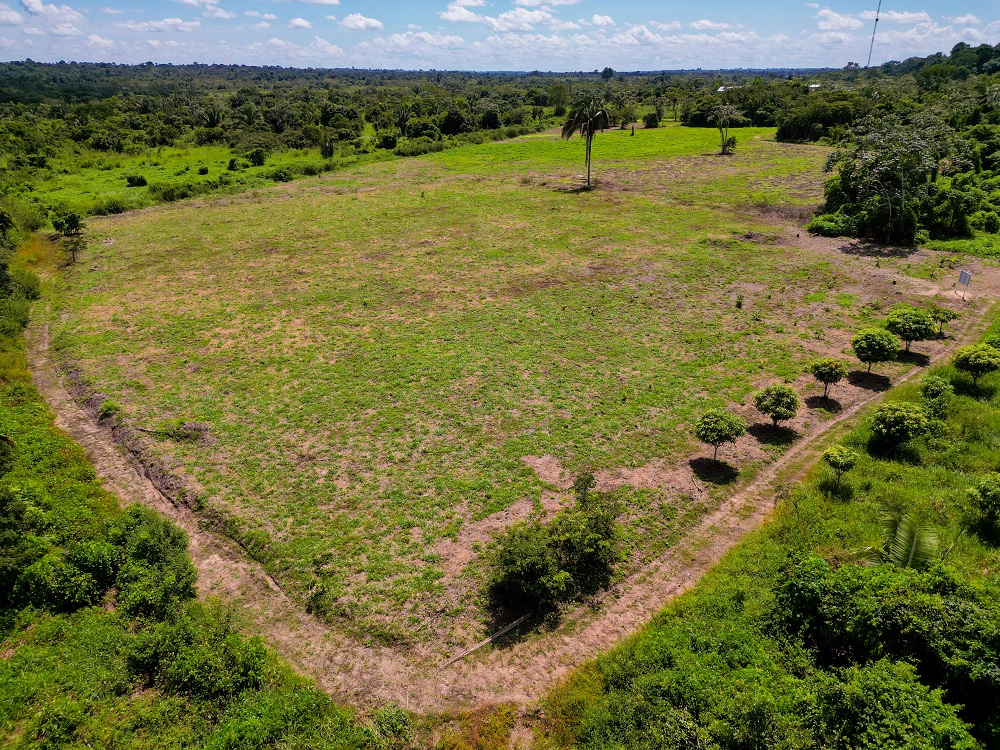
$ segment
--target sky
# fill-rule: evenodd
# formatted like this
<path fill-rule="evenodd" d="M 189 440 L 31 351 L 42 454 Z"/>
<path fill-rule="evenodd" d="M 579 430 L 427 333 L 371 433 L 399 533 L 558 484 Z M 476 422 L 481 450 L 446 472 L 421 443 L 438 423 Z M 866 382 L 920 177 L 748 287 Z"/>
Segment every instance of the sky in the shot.
<path fill-rule="evenodd" d="M 624 71 L 648 70 L 801 67 L 842 67 L 851 61 L 866 64 L 877 1 L 821 3 L 784 0 L 751 3 L 744 0 L 706 0 L 695 4 L 660 0 L 261 0 L 93 0 L 93 4 L 64 4 L 42 0 L 0 0 L 0 60 L 190 63 L 451 70 L 586 71 L 609 67 Z M 956 42 L 1000 44 L 1000 0 L 959 0 L 904 4 L 884 0 L 871 63 L 950 50 Z"/>

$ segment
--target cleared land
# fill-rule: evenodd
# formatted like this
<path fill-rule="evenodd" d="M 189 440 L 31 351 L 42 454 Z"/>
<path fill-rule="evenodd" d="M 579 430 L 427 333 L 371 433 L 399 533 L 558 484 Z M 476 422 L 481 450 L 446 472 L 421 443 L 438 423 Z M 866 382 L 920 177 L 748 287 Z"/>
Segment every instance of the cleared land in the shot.
<path fill-rule="evenodd" d="M 805 396 L 822 392 L 800 373 L 817 354 L 842 353 L 855 329 L 881 318 L 891 304 L 943 294 L 942 303 L 953 303 L 951 273 L 932 280 L 936 257 L 874 259 L 841 242 L 796 237 L 797 218 L 820 202 L 824 148 L 776 144 L 767 130 L 744 130 L 736 157 L 718 158 L 715 131 L 670 128 L 601 134 L 594 146 L 598 191 L 578 192 L 583 146 L 546 135 L 354 169 L 251 194 L 158 208 L 91 222 L 95 241 L 83 264 L 67 271 L 51 315 L 52 347 L 138 426 L 161 432 L 178 420 L 208 425 L 208 438 L 195 441 L 150 435 L 151 451 L 196 490 L 202 504 L 235 518 L 234 532 L 293 598 L 365 640 L 410 644 L 433 662 L 481 637 L 478 553 L 492 531 L 531 513 L 557 509 L 571 474 L 589 469 L 625 501 L 631 555 L 623 574 L 642 569 L 709 515 L 795 436 L 761 429 L 720 455 L 745 471 L 739 481 L 706 465 L 689 435 L 689 422 L 709 404 L 742 407 L 752 389 L 777 380 L 796 381 Z M 858 378 L 832 393 L 839 403 L 817 401 L 791 426 L 800 433 L 887 385 L 879 378 Z M 900 362 L 882 372 L 896 375 L 909 365 Z"/>

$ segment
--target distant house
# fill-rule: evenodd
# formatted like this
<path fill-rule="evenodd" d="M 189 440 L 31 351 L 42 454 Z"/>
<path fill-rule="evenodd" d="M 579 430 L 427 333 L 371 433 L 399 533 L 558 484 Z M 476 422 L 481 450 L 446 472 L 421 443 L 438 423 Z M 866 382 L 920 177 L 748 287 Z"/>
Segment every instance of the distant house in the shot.
<path fill-rule="evenodd" d="M 731 90 L 736 90 L 742 88 L 742 86 L 720 86 L 715 93 L 720 93 L 725 92 Z"/>

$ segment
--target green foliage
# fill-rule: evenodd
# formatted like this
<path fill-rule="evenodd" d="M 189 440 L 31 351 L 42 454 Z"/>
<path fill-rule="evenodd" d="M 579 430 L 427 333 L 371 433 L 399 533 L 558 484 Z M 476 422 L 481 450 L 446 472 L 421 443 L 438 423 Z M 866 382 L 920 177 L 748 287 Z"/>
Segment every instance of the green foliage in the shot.
<path fill-rule="evenodd" d="M 258 147 L 248 151 L 245 156 L 251 166 L 258 167 L 263 166 L 265 163 L 267 158 L 267 154 L 266 150 L 260 147 Z"/>
<path fill-rule="evenodd" d="M 130 187 L 144 187 L 148 185 L 148 182 L 145 176 L 138 174 L 129 174 L 124 177 L 129 188 Z"/>
<path fill-rule="evenodd" d="M 651 112 L 644 115 L 642 119 L 643 119 L 644 127 L 650 129 L 659 127 L 660 123 L 660 118 L 656 112 Z"/>
<path fill-rule="evenodd" d="M 949 380 L 939 376 L 931 375 L 924 378 L 920 385 L 920 391 L 923 407 L 931 418 L 940 420 L 944 418 L 947 412 L 949 402 L 954 393 L 954 388 Z"/>
<path fill-rule="evenodd" d="M 1000 537 L 1000 474 L 993 473 L 979 478 L 975 486 L 968 490 L 968 494 L 970 509 L 970 522 L 973 528 L 984 538 L 992 543 L 996 543 Z"/>
<path fill-rule="evenodd" d="M 937 305 L 932 305 L 928 311 L 932 319 L 939 327 L 938 331 L 939 335 L 943 335 L 944 327 L 950 322 L 957 318 L 958 314 L 949 308 L 944 307 Z"/>
<path fill-rule="evenodd" d="M 780 421 L 784 421 L 794 417 L 801 405 L 800 400 L 795 390 L 789 386 L 781 384 L 773 384 L 756 393 L 753 398 L 754 407 L 759 411 L 772 419 L 773 424 L 777 426 Z"/>
<path fill-rule="evenodd" d="M 930 426 L 926 414 L 922 408 L 916 405 L 908 403 L 888 403 L 878 406 L 870 418 L 869 423 L 873 439 L 884 448 L 890 448 L 906 443 L 927 432 Z"/>
<path fill-rule="evenodd" d="M 608 586 L 621 555 L 621 534 L 616 518 L 620 510 L 608 497 L 590 492 L 594 482 L 592 475 L 584 475 L 575 481 L 576 503 L 574 507 L 561 511 L 549 522 L 531 521 L 516 523 L 497 536 L 488 551 L 490 573 L 486 586 L 487 607 L 498 622 L 504 622 L 528 613 L 534 613 L 543 618 L 556 617 L 561 604 L 590 595 Z"/>
<path fill-rule="evenodd" d="M 959 349 L 956 353 L 953 362 L 955 368 L 969 375 L 973 380 L 973 384 L 978 384 L 979 379 L 984 376 L 1000 370 L 1000 351 L 986 344 L 974 344 Z"/>
<path fill-rule="evenodd" d="M 823 460 L 833 469 L 839 482 L 844 474 L 850 471 L 857 463 L 861 457 L 859 453 L 843 445 L 839 444 L 825 450 L 822 455 Z"/>
<path fill-rule="evenodd" d="M 724 410 L 718 409 L 706 412 L 694 425 L 694 435 L 701 441 L 713 446 L 715 450 L 713 458 L 717 458 L 718 449 L 722 444 L 734 442 L 747 432 L 747 424 L 743 419 Z"/>
<path fill-rule="evenodd" d="M 927 312 L 906 307 L 901 307 L 892 311 L 886 319 L 885 327 L 891 333 L 897 336 L 905 342 L 906 350 L 909 351 L 912 342 L 930 339 L 935 336 L 936 332 L 933 318 Z"/>
<path fill-rule="evenodd" d="M 893 334 L 883 329 L 873 329 L 863 330 L 852 339 L 852 348 L 856 357 L 867 366 L 870 373 L 873 364 L 890 361 L 896 358 L 899 348 L 899 341 Z"/>
<path fill-rule="evenodd" d="M 844 363 L 834 358 L 827 357 L 813 362 L 809 367 L 809 371 L 824 387 L 823 397 L 828 398 L 829 387 L 843 380 L 848 374 L 848 368 Z"/>

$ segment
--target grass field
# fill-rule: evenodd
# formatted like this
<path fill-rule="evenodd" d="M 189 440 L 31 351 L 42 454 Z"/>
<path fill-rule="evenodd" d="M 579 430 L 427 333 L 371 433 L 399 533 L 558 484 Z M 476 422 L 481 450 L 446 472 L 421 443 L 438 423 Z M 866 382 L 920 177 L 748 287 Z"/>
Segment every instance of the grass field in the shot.
<path fill-rule="evenodd" d="M 698 449 L 689 434 L 690 421 L 707 406 L 741 404 L 760 383 L 797 379 L 816 354 L 843 351 L 852 331 L 879 318 L 890 303 L 913 299 L 886 274 L 871 275 L 872 261 L 831 250 L 832 242 L 797 242 L 791 225 L 822 200 L 823 147 L 776 144 L 770 130 L 743 130 L 735 157 L 718 158 L 716 131 L 668 128 L 599 134 L 593 149 L 597 191 L 579 191 L 584 144 L 545 134 L 406 160 L 369 164 L 240 196 L 216 197 L 90 221 L 93 245 L 81 263 L 67 271 L 50 313 L 54 347 L 127 417 L 150 431 L 184 419 L 209 425 L 210 440 L 193 443 L 158 437 L 153 450 L 196 488 L 203 503 L 238 518 L 242 540 L 288 590 L 353 630 L 384 639 L 470 638 L 458 623 L 476 618 L 476 553 L 493 516 L 522 502 L 557 501 L 561 495 L 521 459 L 552 456 L 571 473 L 642 467 L 655 460 L 678 465 Z M 632 565 L 652 556 L 708 508 L 682 493 L 624 485 L 616 491 L 625 503 Z M 458 539 L 474 540 L 464 569 L 443 554 Z M 742 464 L 749 468 L 779 448 L 765 445 Z"/>

